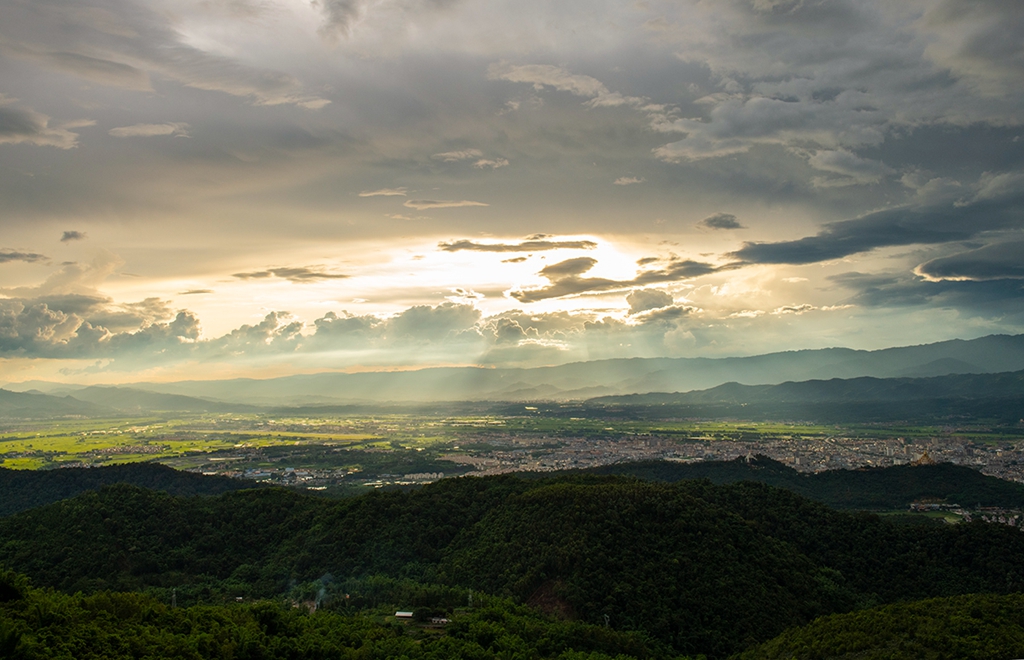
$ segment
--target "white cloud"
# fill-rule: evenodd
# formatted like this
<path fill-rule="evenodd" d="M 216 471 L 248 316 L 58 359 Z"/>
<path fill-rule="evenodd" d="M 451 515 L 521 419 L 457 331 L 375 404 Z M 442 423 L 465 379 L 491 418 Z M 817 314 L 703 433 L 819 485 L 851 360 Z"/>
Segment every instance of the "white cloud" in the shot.
<path fill-rule="evenodd" d="M 536 91 L 541 91 L 546 86 L 578 96 L 591 99 L 585 103 L 589 107 L 614 107 L 623 106 L 660 111 L 662 107 L 650 105 L 649 100 L 641 97 L 625 96 L 617 92 L 612 92 L 601 82 L 595 78 L 586 75 L 574 74 L 563 68 L 550 65 L 514 65 L 506 61 L 493 63 L 488 69 L 488 77 L 497 80 L 505 80 L 511 82 L 532 84 Z"/>
<path fill-rule="evenodd" d="M 120 138 L 129 137 L 144 137 L 167 136 L 189 137 L 189 124 L 185 123 L 171 122 L 158 124 L 138 124 L 110 129 L 108 132 L 111 136 Z"/>
<path fill-rule="evenodd" d="M 409 208 L 420 210 L 443 208 L 474 207 L 485 207 L 490 205 L 485 203 L 467 200 L 430 200 L 420 199 L 418 200 L 408 200 L 403 205 Z"/>
<path fill-rule="evenodd" d="M 483 152 L 477 149 L 464 149 L 466 150 L 461 150 L 438 153 L 433 155 L 432 158 L 436 160 L 440 160 L 444 162 L 454 162 L 476 158 L 480 158 L 483 156 Z"/>
<path fill-rule="evenodd" d="M 782 306 L 777 308 L 771 312 L 774 315 L 778 315 L 793 314 L 798 315 L 818 309 L 815 305 L 805 304 Z"/>
<path fill-rule="evenodd" d="M 639 177 L 627 177 L 623 176 L 618 178 L 614 181 L 614 185 L 625 186 L 638 184 L 644 182 L 644 179 Z"/>
<path fill-rule="evenodd" d="M 666 292 L 655 289 L 638 289 L 627 294 L 626 300 L 630 307 L 629 314 L 636 314 L 650 310 L 667 307 L 673 304 L 674 300 L 673 296 Z"/>
<path fill-rule="evenodd" d="M 495 159 L 479 159 L 474 163 L 474 167 L 481 169 L 497 169 L 508 166 L 509 162 L 506 158 L 497 158 Z"/>
<path fill-rule="evenodd" d="M 400 187 L 396 188 L 386 188 L 366 191 L 362 191 L 357 195 L 360 197 L 389 196 L 406 196 L 408 190 L 404 187 Z"/>

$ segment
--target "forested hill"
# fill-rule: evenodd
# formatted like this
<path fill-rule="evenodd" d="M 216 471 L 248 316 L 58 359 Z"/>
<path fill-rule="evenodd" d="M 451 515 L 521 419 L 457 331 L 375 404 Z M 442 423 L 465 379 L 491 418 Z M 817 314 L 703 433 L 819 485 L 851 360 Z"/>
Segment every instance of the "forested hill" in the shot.
<path fill-rule="evenodd" d="M 0 517 L 61 500 L 107 485 L 124 483 L 181 496 L 202 495 L 214 495 L 240 489 L 256 487 L 256 483 L 218 476 L 207 476 L 181 471 L 155 463 L 138 463 L 88 468 L 65 468 L 54 470 L 13 470 L 0 467 Z"/>
<path fill-rule="evenodd" d="M 276 596 L 330 575 L 337 581 L 379 574 L 507 596 L 581 622 L 639 631 L 684 654 L 726 657 L 825 614 L 903 600 L 981 592 L 1006 593 L 1024 590 L 1024 533 L 1004 525 L 900 526 L 871 515 L 841 513 L 785 490 L 748 482 L 717 486 L 706 480 L 654 483 L 618 477 L 576 476 L 541 480 L 507 477 L 447 479 L 411 492 L 375 492 L 345 500 L 331 500 L 275 489 L 240 491 L 209 498 L 178 498 L 121 484 L 0 519 L 0 563 L 29 576 L 37 584 L 70 592 L 102 589 L 147 590 L 164 599 L 174 587 L 181 605 L 236 596 Z"/>
<path fill-rule="evenodd" d="M 973 469 L 948 463 L 896 466 L 850 470 L 832 470 L 815 473 L 800 472 L 779 462 L 763 456 L 755 456 L 749 459 L 741 458 L 730 461 L 709 461 L 690 463 L 659 461 L 606 465 L 582 471 L 591 474 L 630 476 L 650 481 L 674 482 L 689 479 L 707 479 L 717 484 L 754 481 L 786 489 L 838 509 L 867 510 L 884 510 L 905 509 L 914 501 L 931 500 L 968 507 L 989 506 L 1024 509 L 1024 484 L 985 475 Z"/>
<path fill-rule="evenodd" d="M 949 464 L 902 466 L 804 473 L 764 456 L 756 456 L 749 459 L 687 463 L 660 461 L 616 464 L 558 474 L 619 475 L 648 481 L 673 482 L 691 479 L 707 479 L 716 484 L 754 481 L 789 490 L 837 509 L 860 510 L 884 510 L 905 509 L 913 502 L 925 499 L 966 506 L 993 506 L 1024 509 L 1024 485 L 985 475 L 971 468 Z M 123 483 L 182 496 L 211 495 L 262 486 L 256 482 L 180 471 L 155 463 L 136 463 L 93 468 L 67 468 L 37 471 L 0 469 L 0 517 L 48 504 L 108 485 Z M 532 476 L 550 479 L 550 472 Z"/>
<path fill-rule="evenodd" d="M 1024 656 L 1024 594 L 1000 595 L 984 594 L 902 603 L 851 613 L 825 617 L 807 626 L 790 630 L 769 642 L 743 653 L 737 660 L 806 660 L 824 658 L 855 658 L 859 660 L 911 660 L 941 658 L 980 660 L 1005 660 Z"/>

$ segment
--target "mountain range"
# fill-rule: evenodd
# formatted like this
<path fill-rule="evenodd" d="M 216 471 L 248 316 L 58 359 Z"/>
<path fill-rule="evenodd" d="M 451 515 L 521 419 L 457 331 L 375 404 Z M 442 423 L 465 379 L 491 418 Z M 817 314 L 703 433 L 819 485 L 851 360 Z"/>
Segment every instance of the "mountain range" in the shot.
<path fill-rule="evenodd" d="M 870 378 L 922 378 L 961 374 L 985 374 L 1024 370 L 1024 335 L 993 335 L 971 340 L 959 340 L 871 351 L 836 348 L 782 352 L 748 357 L 714 358 L 639 358 L 590 361 L 548 367 L 522 368 L 447 367 L 395 372 L 391 371 L 350 373 L 329 372 L 267 379 L 243 379 L 131 383 L 118 388 L 78 386 L 41 381 L 8 384 L 5 389 L 75 397 L 104 408 L 227 411 L 241 410 L 235 404 L 246 406 L 308 406 L 399 402 L 476 401 L 586 400 L 597 397 L 658 392 L 684 392 L 712 388 L 731 382 L 746 385 L 771 385 L 794 381 Z M 156 399 L 137 391 L 181 397 Z M 0 401 L 0 411 L 19 405 Z"/>

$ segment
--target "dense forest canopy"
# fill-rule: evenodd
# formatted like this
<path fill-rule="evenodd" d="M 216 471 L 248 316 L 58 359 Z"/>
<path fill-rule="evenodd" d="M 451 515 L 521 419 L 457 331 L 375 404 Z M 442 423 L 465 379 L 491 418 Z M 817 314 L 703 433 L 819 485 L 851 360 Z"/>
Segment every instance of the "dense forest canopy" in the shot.
<path fill-rule="evenodd" d="M 502 477 L 449 479 L 410 491 L 374 491 L 359 497 L 335 500 L 272 488 L 224 493 L 213 497 L 179 497 L 127 485 L 116 485 L 0 519 L 0 562 L 43 587 L 88 594 L 110 590 L 144 592 L 166 604 L 172 597 L 184 607 L 263 598 L 280 599 L 301 592 L 330 594 L 348 581 L 380 577 L 510 599 L 567 620 L 641 634 L 675 653 L 724 658 L 823 616 L 908 600 L 978 593 L 1014 593 L 1024 590 L 1024 534 L 1010 526 L 977 523 L 956 525 L 904 525 L 876 515 L 838 511 L 786 490 L 751 482 L 717 485 L 707 480 L 651 482 L 629 477 L 576 474 L 546 478 Z"/>

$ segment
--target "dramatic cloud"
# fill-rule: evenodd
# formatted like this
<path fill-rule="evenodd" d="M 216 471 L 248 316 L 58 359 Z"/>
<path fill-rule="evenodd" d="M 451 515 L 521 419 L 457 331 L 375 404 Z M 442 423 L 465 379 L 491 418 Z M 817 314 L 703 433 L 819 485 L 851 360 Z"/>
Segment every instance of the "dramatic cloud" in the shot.
<path fill-rule="evenodd" d="M 18 261 L 31 263 L 36 262 L 47 261 L 49 258 L 42 254 L 5 249 L 0 249 L 0 263 L 14 262 Z"/>
<path fill-rule="evenodd" d="M 632 280 L 616 280 L 594 277 L 588 278 L 580 276 L 589 271 L 598 263 L 595 259 L 588 257 L 579 257 L 547 266 L 539 272 L 550 281 L 550 285 L 537 289 L 519 289 L 510 291 L 508 295 L 524 303 L 537 302 L 543 300 L 587 293 L 625 289 L 659 283 L 682 281 L 717 272 L 722 269 L 711 264 L 687 259 L 671 259 L 662 269 L 642 271 Z"/>
<path fill-rule="evenodd" d="M 931 280 L 958 280 L 979 281 L 1005 279 L 1024 279 L 1024 241 L 1018 240 L 993 244 L 980 248 L 925 262 L 915 269 L 918 274 Z"/>
<path fill-rule="evenodd" d="M 394 337 L 416 340 L 436 340 L 453 337 L 459 333 L 469 330 L 481 318 L 481 313 L 474 306 L 448 302 L 435 307 L 420 305 L 410 308 L 388 321 L 388 333 Z"/>
<path fill-rule="evenodd" d="M 731 255 L 745 263 L 778 264 L 806 264 L 836 259 L 882 247 L 953 242 L 967 240 L 983 232 L 1024 226 L 1024 187 L 1019 172 L 983 177 L 972 199 L 933 206 L 908 206 L 872 212 L 857 218 L 828 224 L 816 235 L 796 240 L 771 243 L 749 242 Z"/>
<path fill-rule="evenodd" d="M 998 332 L 1024 332 L 1024 281 L 1018 256 L 1024 249 L 1024 11 L 1012 0 L 752 0 L 574 3 L 473 3 L 456 0 L 321 0 L 284 3 L 261 0 L 5 0 L 0 21 L 0 247 L 4 356 L 55 361 L 24 366 L 34 377 L 88 379 L 182 363 L 256 377 L 285 370 L 401 368 L 413 365 L 550 363 L 639 355 L 722 354 L 834 344 L 868 348 Z M 42 255 L 58 236 L 64 257 Z M 557 235 L 516 234 L 531 224 Z"/>
<path fill-rule="evenodd" d="M 476 207 L 486 207 L 490 204 L 473 201 L 463 200 L 422 200 L 409 200 L 403 203 L 404 206 L 418 210 L 423 210 L 441 208 Z"/>
<path fill-rule="evenodd" d="M 545 237 L 531 237 L 518 243 L 481 243 L 465 239 L 456 241 L 439 243 L 437 247 L 446 252 L 468 251 L 489 252 L 527 252 L 544 251 L 558 249 L 593 249 L 597 247 L 597 243 L 587 240 L 562 241 L 554 240 L 549 240 Z M 513 263 L 517 260 L 507 260 Z"/>
<path fill-rule="evenodd" d="M 329 272 L 319 267 L 277 267 L 264 270 L 239 273 L 234 274 L 233 277 L 245 280 L 255 280 L 271 278 L 285 279 L 294 283 L 303 283 L 334 279 L 345 279 L 350 275 Z"/>
<path fill-rule="evenodd" d="M 744 227 L 733 214 L 723 213 L 719 212 L 707 217 L 699 222 L 698 226 L 708 229 L 717 230 L 744 229 Z"/>
<path fill-rule="evenodd" d="M 845 303 L 868 308 L 902 309 L 936 307 L 956 309 L 967 317 L 984 317 L 996 314 L 1002 318 L 1019 322 L 1024 321 L 1024 283 L 1015 278 L 1004 278 L 988 280 L 927 280 L 910 273 L 874 273 L 850 272 L 830 277 L 828 280 L 854 292 Z"/>
<path fill-rule="evenodd" d="M 138 124 L 110 129 L 108 132 L 111 136 L 120 138 L 129 137 L 179 136 L 180 137 L 188 137 L 189 124 L 185 123 L 165 123 L 161 124 Z"/>
<path fill-rule="evenodd" d="M 84 295 L 45 296 L 34 300 L 12 299 L 0 300 L 0 355 L 7 357 L 15 356 L 61 358 L 104 357 L 125 358 L 142 355 L 164 360 L 182 356 L 183 346 L 198 341 L 200 330 L 197 318 L 185 311 L 173 316 L 164 302 L 154 298 L 118 306 L 108 299 Z"/>
<path fill-rule="evenodd" d="M 639 289 L 629 293 L 626 297 L 629 307 L 630 314 L 636 314 L 650 310 L 660 308 L 667 307 L 673 304 L 674 300 L 673 296 L 666 292 L 655 289 Z"/>

